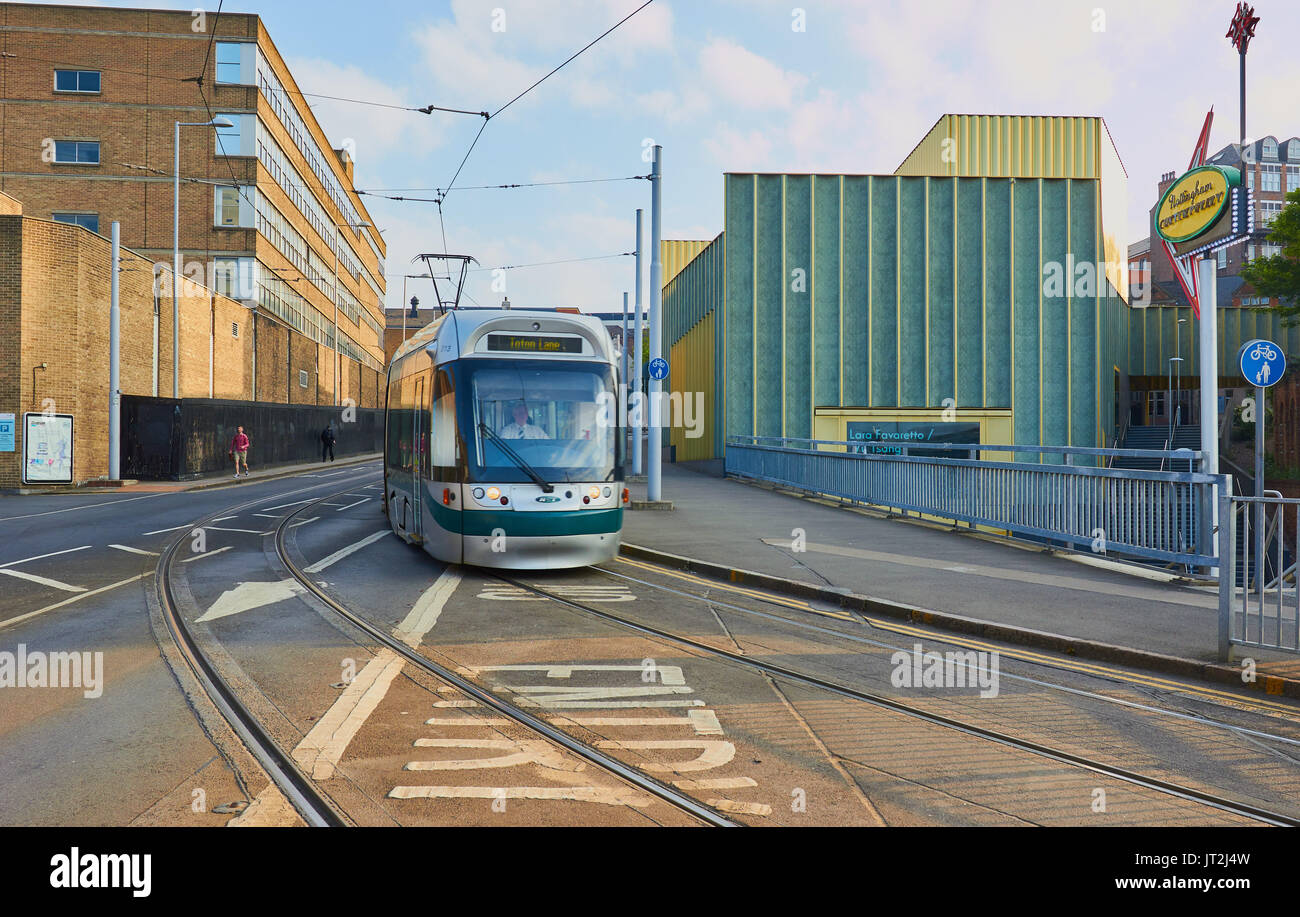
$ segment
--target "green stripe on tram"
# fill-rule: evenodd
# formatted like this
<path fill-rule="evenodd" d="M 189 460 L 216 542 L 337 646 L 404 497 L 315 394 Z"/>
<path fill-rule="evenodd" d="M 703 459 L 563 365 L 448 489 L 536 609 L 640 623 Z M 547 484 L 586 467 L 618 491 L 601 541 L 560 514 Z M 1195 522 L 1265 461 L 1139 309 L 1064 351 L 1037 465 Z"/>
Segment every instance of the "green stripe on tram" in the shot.
<path fill-rule="evenodd" d="M 623 507 L 591 510 L 547 511 L 482 510 L 461 511 L 445 506 L 438 500 L 429 497 L 428 503 L 434 519 L 444 530 L 472 536 L 476 535 L 491 536 L 496 529 L 504 530 L 507 536 L 553 536 L 612 533 L 621 530 Z"/>

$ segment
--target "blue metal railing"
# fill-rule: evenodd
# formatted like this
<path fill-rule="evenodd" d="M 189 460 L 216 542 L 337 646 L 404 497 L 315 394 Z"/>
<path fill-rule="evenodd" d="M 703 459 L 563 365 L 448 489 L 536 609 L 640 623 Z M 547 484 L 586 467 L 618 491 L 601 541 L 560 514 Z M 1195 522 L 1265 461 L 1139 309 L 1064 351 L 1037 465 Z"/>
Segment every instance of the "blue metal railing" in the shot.
<path fill-rule="evenodd" d="M 1226 476 L 1190 471 L 1154 471 L 1107 468 L 1102 460 L 1111 455 L 1135 457 L 1170 455 L 1157 450 L 1132 450 L 1067 447 L 919 443 L 898 445 L 901 454 L 874 454 L 855 451 L 865 444 L 856 442 L 731 435 L 725 451 L 725 473 L 864 504 L 936 516 L 1093 552 L 1127 555 L 1151 561 L 1199 567 L 1216 564 L 1207 519 L 1212 511 L 1216 487 L 1225 484 Z M 976 458 L 933 457 L 935 450 L 970 454 L 996 452 L 1059 457 L 1059 461 L 987 461 Z M 1177 464 L 1199 465 L 1200 454 L 1188 451 L 1177 454 Z"/>

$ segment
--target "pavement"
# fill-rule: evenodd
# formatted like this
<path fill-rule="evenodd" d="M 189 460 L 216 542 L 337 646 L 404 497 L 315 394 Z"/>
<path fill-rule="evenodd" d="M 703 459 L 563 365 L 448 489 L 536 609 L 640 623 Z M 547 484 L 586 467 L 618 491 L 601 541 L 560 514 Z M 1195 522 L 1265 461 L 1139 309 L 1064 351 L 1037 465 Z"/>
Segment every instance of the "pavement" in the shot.
<path fill-rule="evenodd" d="M 235 477 L 232 469 L 225 469 L 180 481 L 131 480 L 118 484 L 112 482 L 98 481 L 75 487 L 63 487 L 22 488 L 11 492 L 21 495 L 107 493 L 171 493 L 270 480 L 305 474 L 315 470 L 324 470 L 326 466 L 341 467 L 382 459 L 382 453 L 366 453 L 343 457 L 331 462 L 314 461 L 302 463 L 274 465 L 263 469 L 252 470 L 246 475 Z"/>
<path fill-rule="evenodd" d="M 1218 589 L 1187 584 L 1169 574 L 1083 555 L 1072 556 L 971 531 L 894 516 L 720 476 L 722 463 L 663 464 L 662 498 L 675 504 L 672 512 L 627 512 L 623 532 L 624 555 L 664 563 L 727 581 L 818 599 L 869 614 L 882 615 L 1076 656 L 1300 698 L 1300 660 L 1258 662 L 1258 679 L 1243 684 L 1242 668 L 1218 664 Z M 633 497 L 644 498 L 645 484 L 631 483 Z"/>

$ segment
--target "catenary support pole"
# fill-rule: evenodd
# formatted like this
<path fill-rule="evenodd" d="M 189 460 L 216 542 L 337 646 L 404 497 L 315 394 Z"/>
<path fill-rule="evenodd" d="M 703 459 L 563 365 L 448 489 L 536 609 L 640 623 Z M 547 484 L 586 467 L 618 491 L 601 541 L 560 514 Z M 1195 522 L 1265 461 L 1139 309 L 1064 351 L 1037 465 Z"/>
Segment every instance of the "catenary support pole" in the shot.
<path fill-rule="evenodd" d="M 628 338 L 629 324 L 629 294 L 625 291 L 623 295 L 623 307 L 620 346 L 621 350 L 620 369 L 620 374 L 622 389 L 622 402 L 623 418 L 627 418 L 628 400 L 630 396 L 629 365 L 630 350 Z M 628 448 L 629 444 L 626 420 L 621 419 L 618 423 L 618 427 L 622 432 L 624 450 Z M 626 465 L 627 456 L 625 451 L 624 461 Z"/>
<path fill-rule="evenodd" d="M 662 268 L 660 248 L 661 244 L 662 152 L 662 146 L 655 145 L 652 172 L 651 246 L 650 277 L 650 328 L 649 357 L 651 361 L 662 358 L 662 295 L 661 286 Z M 647 446 L 647 499 L 652 502 L 661 501 L 661 474 L 662 452 L 660 397 L 662 390 L 662 380 L 651 379 L 650 384 L 650 428 Z"/>
<path fill-rule="evenodd" d="M 109 438 L 109 479 L 120 480 L 120 412 L 121 404 L 120 381 L 120 304 L 119 295 L 120 223 L 114 220 L 111 225 L 110 304 L 109 341 L 110 346 L 109 363 L 109 391 L 110 405 L 108 434 Z"/>
<path fill-rule="evenodd" d="M 632 388 L 638 403 L 635 413 L 635 421 L 633 425 L 633 475 L 642 474 L 642 435 L 644 416 L 644 404 L 641 393 L 641 384 L 643 376 L 643 307 L 642 292 L 643 288 L 642 257 L 642 209 L 638 208 L 636 212 L 635 267 L 635 313 L 634 370 L 632 374 Z"/>

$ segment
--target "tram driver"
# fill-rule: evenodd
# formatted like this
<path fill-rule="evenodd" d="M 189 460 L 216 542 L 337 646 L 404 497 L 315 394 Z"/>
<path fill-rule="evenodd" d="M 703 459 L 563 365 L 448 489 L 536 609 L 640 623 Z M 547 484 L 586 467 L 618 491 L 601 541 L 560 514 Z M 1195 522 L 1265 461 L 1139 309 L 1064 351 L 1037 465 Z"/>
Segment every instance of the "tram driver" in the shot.
<path fill-rule="evenodd" d="M 529 422 L 529 414 L 526 405 L 523 401 L 516 401 L 512 409 L 513 422 L 502 427 L 499 432 L 499 436 L 503 439 L 550 439 L 548 435 L 541 427 Z"/>

